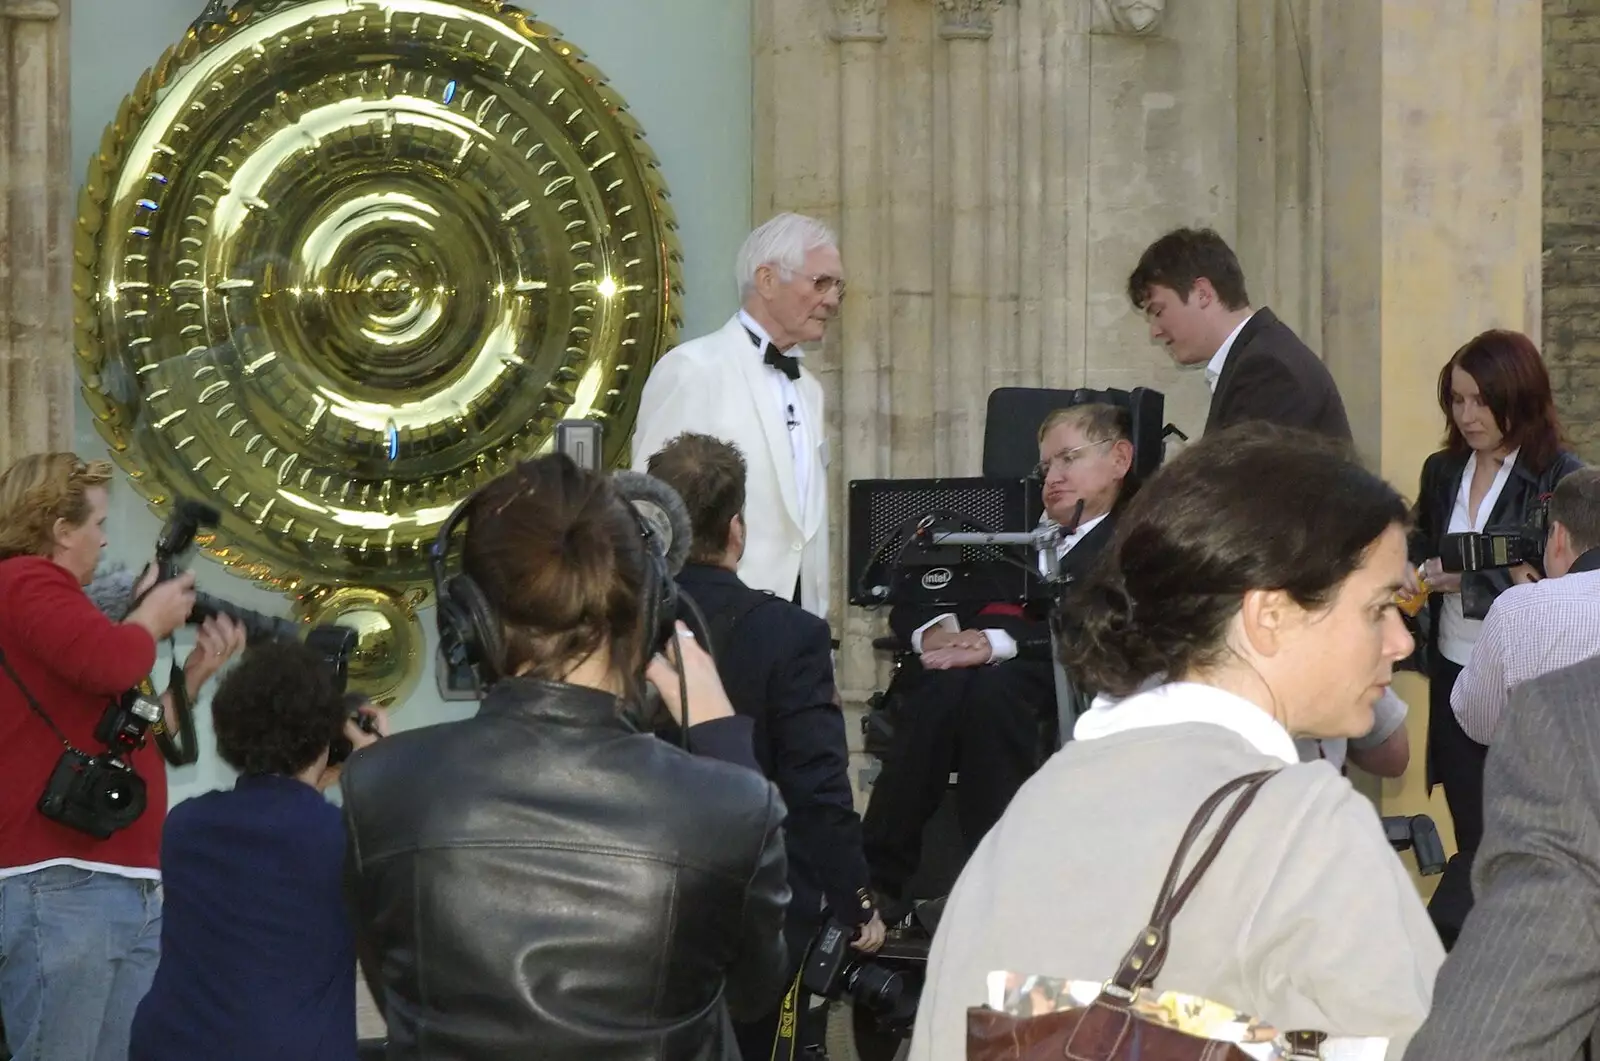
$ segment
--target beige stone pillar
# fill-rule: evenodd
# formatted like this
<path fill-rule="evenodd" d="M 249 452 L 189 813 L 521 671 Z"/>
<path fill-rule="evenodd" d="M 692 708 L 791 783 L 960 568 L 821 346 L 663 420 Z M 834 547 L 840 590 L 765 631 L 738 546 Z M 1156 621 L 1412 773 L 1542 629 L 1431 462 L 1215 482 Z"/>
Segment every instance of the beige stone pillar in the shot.
<path fill-rule="evenodd" d="M 74 183 L 68 171 L 68 0 L 0 0 L 0 234 L 0 414 L 0 468 L 25 453 L 72 446 L 73 414 L 70 285 L 70 190 Z"/>
<path fill-rule="evenodd" d="M 884 477 L 888 470 L 887 404 L 891 396 L 884 377 L 888 327 L 882 236 L 884 190 L 880 114 L 880 83 L 883 60 L 885 0 L 834 0 L 834 39 L 839 42 L 840 250 L 851 281 L 843 306 L 839 345 L 841 414 L 836 461 L 844 482 Z M 840 685 L 851 690 L 868 688 L 877 676 L 878 665 L 870 643 L 878 625 L 872 613 L 844 606 L 847 574 L 839 567 L 834 589 L 844 627 L 839 661 Z M 835 519 L 833 540 L 844 543 L 844 523 Z"/>
<path fill-rule="evenodd" d="M 1540 321 L 1542 36 L 1540 5 L 1511 0 L 1416 0 L 1402 5 L 1373 0 L 1321 3 L 1324 190 L 1324 311 L 1327 355 L 1365 451 L 1403 492 L 1415 493 L 1421 461 L 1438 446 L 1444 423 L 1433 396 L 1437 373 L 1458 345 L 1485 327 L 1506 327 L 1537 335 Z M 1449 821 L 1441 794 L 1427 801 L 1423 785 L 1427 695 L 1423 683 L 1406 677 L 1395 685 L 1411 705 L 1412 768 L 1403 780 L 1384 785 L 1383 804 L 1386 813 L 1429 813 L 1442 823 Z"/>
<path fill-rule="evenodd" d="M 935 366 L 934 410 L 935 436 L 940 472 L 947 475 L 975 474 L 981 465 L 986 364 L 996 352 L 988 346 L 987 237 L 990 219 L 985 196 L 991 140 L 989 105 L 988 52 L 998 0 L 938 0 L 939 34 L 945 45 L 945 75 L 942 96 L 942 155 L 940 196 L 947 208 L 943 258 L 945 298 L 940 307 L 944 325 L 936 337 L 936 349 L 941 358 Z"/>

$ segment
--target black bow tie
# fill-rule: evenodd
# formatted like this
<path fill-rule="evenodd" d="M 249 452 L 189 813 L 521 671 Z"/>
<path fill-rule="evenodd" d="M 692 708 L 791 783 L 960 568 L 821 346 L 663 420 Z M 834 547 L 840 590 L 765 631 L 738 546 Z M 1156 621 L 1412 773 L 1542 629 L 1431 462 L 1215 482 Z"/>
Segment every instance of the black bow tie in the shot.
<path fill-rule="evenodd" d="M 799 358 L 779 352 L 775 345 L 769 342 L 765 348 L 763 358 L 765 364 L 779 370 L 792 381 L 798 380 L 800 373 Z"/>

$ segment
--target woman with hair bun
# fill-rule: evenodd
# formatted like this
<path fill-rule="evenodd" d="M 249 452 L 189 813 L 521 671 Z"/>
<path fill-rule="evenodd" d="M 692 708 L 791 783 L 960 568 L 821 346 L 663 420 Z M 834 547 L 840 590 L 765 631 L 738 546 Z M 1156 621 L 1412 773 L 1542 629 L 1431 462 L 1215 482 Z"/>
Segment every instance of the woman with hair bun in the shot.
<path fill-rule="evenodd" d="M 346 883 L 363 967 L 388 1024 L 390 1061 L 413 1058 L 738 1061 L 731 1019 L 758 1018 L 781 999 L 786 962 L 783 923 L 789 893 L 780 827 L 786 814 L 775 789 L 755 768 L 749 719 L 735 718 L 711 659 L 680 631 L 672 662 L 653 653 L 648 603 L 659 591 L 641 521 L 604 476 L 582 470 L 562 454 L 526 462 L 485 487 L 468 502 L 461 571 L 478 589 L 483 661 L 495 677 L 475 718 L 397 734 L 350 760 L 342 781 L 349 844 Z M 640 688 L 647 677 L 681 723 L 679 666 L 689 699 L 689 748 L 711 755 L 707 741 L 734 730 L 743 746 L 723 754 L 742 763 L 718 762 L 659 739 L 646 728 Z"/>
<path fill-rule="evenodd" d="M 911 1055 L 920 1061 L 963 1058 L 967 1007 L 983 1005 L 988 972 L 1108 980 L 1148 920 L 1183 833 L 1205 799 L 1232 779 L 1273 770 L 1179 914 L 1154 988 L 1207 997 L 1284 1029 L 1388 1039 L 1386 1056 L 1397 1059 L 1428 1009 L 1442 949 L 1412 882 L 1385 837 L 1374 807 L 1326 762 L 1300 763 L 1294 739 L 1356 737 L 1372 728 L 1374 704 L 1413 644 L 1393 603 L 1406 571 L 1406 505 L 1389 485 L 1363 469 L 1339 442 L 1251 423 L 1204 438 L 1157 473 L 1123 513 L 1113 544 L 1094 575 L 1067 603 L 1080 637 L 1063 651 L 1076 680 L 1102 692 L 1065 747 L 1026 785 L 968 863 L 947 905 L 935 941 Z"/>

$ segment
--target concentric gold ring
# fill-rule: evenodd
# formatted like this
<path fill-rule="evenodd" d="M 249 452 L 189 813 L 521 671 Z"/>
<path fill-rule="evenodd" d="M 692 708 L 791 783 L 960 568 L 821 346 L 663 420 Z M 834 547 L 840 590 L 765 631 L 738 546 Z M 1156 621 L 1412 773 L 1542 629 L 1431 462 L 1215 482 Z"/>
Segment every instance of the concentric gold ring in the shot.
<path fill-rule="evenodd" d="M 575 415 L 606 420 L 608 459 L 622 454 L 649 365 L 675 338 L 681 259 L 662 180 L 639 130 L 599 73 L 553 31 L 514 8 L 486 0 L 314 0 L 236 7 L 223 27 L 191 32 L 142 78 L 105 134 L 82 195 L 76 252 L 77 344 L 85 395 L 116 457 L 158 508 L 174 495 L 209 497 L 225 514 L 210 551 L 252 577 L 289 588 L 344 579 L 403 589 L 426 584 L 425 548 L 452 507 L 476 485 L 550 443 L 556 421 Z"/>

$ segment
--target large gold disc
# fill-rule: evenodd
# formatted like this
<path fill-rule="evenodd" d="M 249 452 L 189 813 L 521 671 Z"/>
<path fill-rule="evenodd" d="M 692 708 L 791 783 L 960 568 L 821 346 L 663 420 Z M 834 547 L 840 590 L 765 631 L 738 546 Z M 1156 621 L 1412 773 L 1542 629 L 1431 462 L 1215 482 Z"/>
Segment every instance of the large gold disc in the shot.
<path fill-rule="evenodd" d="M 585 416 L 605 422 L 607 460 L 621 456 L 649 367 L 676 336 L 681 257 L 656 160 L 618 97 L 577 49 L 518 9 L 491 0 L 312 0 L 236 6 L 223 26 L 191 31 L 142 78 L 105 134 L 81 198 L 75 269 L 78 356 L 85 396 L 114 455 L 158 509 L 175 496 L 204 496 L 224 512 L 209 551 L 253 578 L 286 587 L 352 580 L 403 590 L 427 584 L 426 549 L 449 510 L 477 485 L 550 445 L 557 420 Z"/>

